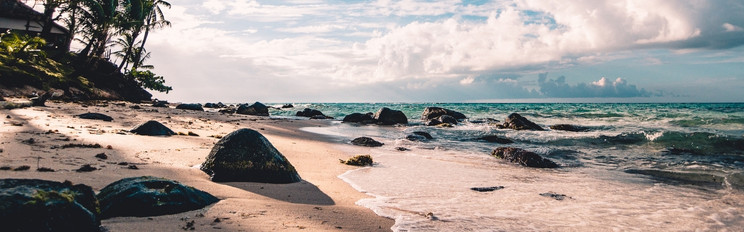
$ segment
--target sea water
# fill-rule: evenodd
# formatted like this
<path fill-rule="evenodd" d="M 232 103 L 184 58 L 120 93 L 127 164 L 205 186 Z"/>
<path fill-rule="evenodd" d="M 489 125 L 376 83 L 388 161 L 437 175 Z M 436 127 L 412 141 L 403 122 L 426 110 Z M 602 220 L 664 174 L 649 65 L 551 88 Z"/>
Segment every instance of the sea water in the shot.
<path fill-rule="evenodd" d="M 374 197 L 357 202 L 381 215 L 395 219 L 394 231 L 635 231 L 661 230 L 672 231 L 739 231 L 744 230 L 744 114 L 744 104 L 356 104 L 340 103 L 336 104 L 295 104 L 295 110 L 272 110 L 272 115 L 290 117 L 301 108 L 313 108 L 338 119 L 328 127 L 304 129 L 311 132 L 330 136 L 344 144 L 356 137 L 368 136 L 386 144 L 379 148 L 338 146 L 348 154 L 371 154 L 376 165 L 350 171 L 339 176 L 360 191 Z M 562 168 L 554 169 L 528 168 L 505 162 L 490 155 L 491 151 L 500 146 L 518 147 L 534 152 L 559 164 Z M 383 107 L 404 111 L 410 121 L 406 126 L 382 126 L 349 124 L 338 121 L 348 114 L 374 112 Z M 441 107 L 464 113 L 468 119 L 451 128 L 425 126 L 420 118 L 423 110 L 429 106 Z M 518 113 L 546 129 L 542 131 L 516 131 L 497 127 L 510 113 Z M 547 129 L 555 124 L 570 124 L 586 127 L 588 131 L 574 132 Z M 435 139 L 426 141 L 410 141 L 404 138 L 415 131 L 429 132 Z M 513 144 L 499 144 L 476 140 L 485 135 L 495 135 L 513 140 Z M 472 187 L 500 187 L 490 192 L 472 191 Z M 396 147 L 406 147 L 409 151 L 397 151 Z"/>

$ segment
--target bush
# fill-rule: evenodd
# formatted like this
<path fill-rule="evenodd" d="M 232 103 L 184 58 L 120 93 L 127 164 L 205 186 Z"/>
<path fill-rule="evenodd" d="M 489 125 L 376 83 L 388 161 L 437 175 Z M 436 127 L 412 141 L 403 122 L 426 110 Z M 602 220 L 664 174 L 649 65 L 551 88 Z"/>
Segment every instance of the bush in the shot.
<path fill-rule="evenodd" d="M 161 76 L 157 76 L 152 72 L 148 70 L 140 71 L 141 70 L 132 69 L 127 75 L 131 78 L 135 80 L 141 87 L 155 91 L 168 93 L 173 88 L 165 85 L 165 79 Z"/>
<path fill-rule="evenodd" d="M 5 33 L 0 33 L 0 51 L 8 56 L 14 62 L 18 62 L 19 59 L 29 61 L 33 61 L 39 58 L 45 58 L 46 54 L 42 51 L 38 49 L 45 45 L 46 41 L 39 37 L 31 37 L 27 35 L 19 35 L 9 31 Z"/>

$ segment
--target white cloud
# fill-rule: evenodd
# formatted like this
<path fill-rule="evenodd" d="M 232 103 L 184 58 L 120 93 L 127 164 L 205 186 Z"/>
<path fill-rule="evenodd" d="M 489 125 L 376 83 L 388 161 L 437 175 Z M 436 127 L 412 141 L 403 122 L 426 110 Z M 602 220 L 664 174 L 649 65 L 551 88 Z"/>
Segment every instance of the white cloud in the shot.
<path fill-rule="evenodd" d="M 459 81 L 460 84 L 463 85 L 469 85 L 473 83 L 475 79 L 473 78 L 475 77 L 470 76 L 465 78 L 464 78 Z"/>
<path fill-rule="evenodd" d="M 736 32 L 743 31 L 742 27 L 737 26 L 729 23 L 725 23 L 721 26 L 725 29 L 726 32 Z"/>

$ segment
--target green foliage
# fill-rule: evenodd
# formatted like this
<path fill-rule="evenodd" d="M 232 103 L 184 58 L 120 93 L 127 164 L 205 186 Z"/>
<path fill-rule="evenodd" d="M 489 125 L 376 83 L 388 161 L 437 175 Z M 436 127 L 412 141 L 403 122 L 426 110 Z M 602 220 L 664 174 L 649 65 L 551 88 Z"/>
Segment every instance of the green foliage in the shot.
<path fill-rule="evenodd" d="M 165 79 L 161 76 L 155 76 L 157 75 L 149 70 L 140 71 L 142 70 L 133 69 L 127 73 L 128 76 L 138 82 L 138 84 L 144 88 L 160 92 L 168 93 L 173 88 L 165 85 Z"/>
<path fill-rule="evenodd" d="M 32 62 L 38 60 L 38 58 L 45 58 L 46 56 L 44 52 L 38 49 L 46 44 L 45 40 L 39 37 L 31 37 L 27 35 L 19 35 L 9 31 L 6 33 L 0 33 L 0 52 L 8 56 L 13 62 L 24 61 L 28 61 Z"/>
<path fill-rule="evenodd" d="M 357 155 L 345 161 L 344 160 L 340 160 L 341 163 L 349 165 L 358 166 L 372 166 L 373 164 L 373 160 L 371 156 L 369 155 Z"/>

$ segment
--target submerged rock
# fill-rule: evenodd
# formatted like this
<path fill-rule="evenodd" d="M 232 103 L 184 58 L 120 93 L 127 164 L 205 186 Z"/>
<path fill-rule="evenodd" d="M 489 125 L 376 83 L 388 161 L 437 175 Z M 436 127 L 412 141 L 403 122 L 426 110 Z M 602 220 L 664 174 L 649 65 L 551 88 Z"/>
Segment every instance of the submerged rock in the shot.
<path fill-rule="evenodd" d="M 265 137 L 255 130 L 247 129 L 240 129 L 225 136 L 216 143 L 200 169 L 211 176 L 212 181 L 219 182 L 241 181 L 250 182 L 275 183 L 288 183 L 299 182 L 301 179 L 295 169 L 291 164 Z"/>
<path fill-rule="evenodd" d="M 384 145 L 384 143 L 379 142 L 371 138 L 367 137 L 360 137 L 353 139 L 351 142 L 351 144 L 359 146 L 374 147 L 379 147 Z"/>
<path fill-rule="evenodd" d="M 82 114 L 76 116 L 80 117 L 78 118 L 85 119 L 97 120 L 110 121 L 108 122 L 113 121 L 113 118 L 107 115 L 99 113 L 86 113 Z"/>
<path fill-rule="evenodd" d="M 548 192 L 539 194 L 541 196 L 548 197 L 552 198 L 556 200 L 563 200 L 567 198 L 571 199 L 572 198 L 565 195 L 566 194 L 561 194 L 553 192 Z"/>
<path fill-rule="evenodd" d="M 515 142 L 511 140 L 506 138 L 502 138 L 498 136 L 494 135 L 490 135 L 488 136 L 484 136 L 477 139 L 478 140 L 480 140 L 495 143 L 506 144 L 510 144 Z"/>
<path fill-rule="evenodd" d="M 427 122 L 426 123 L 427 126 L 436 126 L 444 124 L 452 125 L 456 125 L 460 122 L 458 120 L 453 117 L 449 115 L 442 115 L 440 116 L 430 120 Z"/>
<path fill-rule="evenodd" d="M 523 149 L 511 147 L 499 147 L 493 151 L 491 155 L 502 159 L 528 167 L 543 168 L 556 168 L 559 166 L 552 161 L 544 158 L 533 152 L 528 151 Z"/>
<path fill-rule="evenodd" d="M 146 176 L 141 177 L 125 178 L 110 184 L 103 188 L 97 196 L 100 201 L 101 215 L 103 219 L 122 216 L 157 216 L 177 213 L 199 209 L 219 201 L 218 199 L 210 194 L 168 179 Z"/>
<path fill-rule="evenodd" d="M 342 122 L 349 123 L 373 124 L 378 123 L 376 122 L 378 121 L 373 118 L 373 113 L 368 113 L 364 114 L 358 113 L 354 113 L 347 115 L 343 118 Z"/>
<path fill-rule="evenodd" d="M 306 108 L 302 110 L 304 111 L 298 111 L 296 114 L 296 116 L 305 117 L 309 117 L 312 119 L 332 119 L 332 117 L 329 117 L 325 115 L 320 111 L 313 109 Z"/>
<path fill-rule="evenodd" d="M 291 104 L 285 104 L 281 106 L 282 109 L 293 108 L 295 107 Z"/>
<path fill-rule="evenodd" d="M 718 188 L 723 188 L 725 183 L 725 177 L 713 174 L 696 172 L 690 172 L 672 171 L 664 170 L 642 169 L 629 169 L 624 171 L 627 173 L 647 175 L 661 180 L 667 180 L 683 184 L 688 184 L 706 186 Z"/>
<path fill-rule="evenodd" d="M 259 102 L 255 102 L 254 104 L 250 105 L 246 104 L 242 104 L 237 108 L 236 113 L 239 114 L 249 115 L 264 116 L 269 116 L 268 107 L 263 104 Z"/>
<path fill-rule="evenodd" d="M 68 181 L 63 183 L 36 179 L 0 179 L 0 227 L 2 231 L 99 231 L 100 221 L 98 203 L 91 187 L 82 184 L 74 185 Z"/>
<path fill-rule="evenodd" d="M 415 131 L 410 135 L 406 136 L 406 139 L 412 141 L 423 141 L 433 139 L 433 138 L 429 133 L 421 131 Z"/>
<path fill-rule="evenodd" d="M 204 110 L 201 104 L 195 103 L 197 104 L 180 104 L 176 106 L 176 109 L 192 110 L 199 111 L 204 111 Z"/>
<path fill-rule="evenodd" d="M 377 124 L 382 125 L 407 124 L 408 122 L 407 118 L 405 115 L 402 111 L 394 110 L 384 107 L 383 107 L 375 113 L 373 119 L 377 120 Z"/>
<path fill-rule="evenodd" d="M 512 129 L 517 130 L 537 130 L 541 131 L 545 129 L 523 117 L 517 113 L 511 113 L 507 118 L 502 126 L 504 128 Z"/>
<path fill-rule="evenodd" d="M 467 118 L 465 115 L 459 112 L 451 110 L 438 107 L 426 107 L 422 113 L 422 118 L 421 116 L 422 121 L 426 121 L 439 117 L 443 115 L 448 115 L 458 120 L 462 120 Z"/>
<path fill-rule="evenodd" d="M 175 135 L 176 133 L 167 127 L 160 123 L 153 120 L 151 120 L 137 126 L 130 132 L 141 135 L 156 136 L 166 136 Z"/>
<path fill-rule="evenodd" d="M 589 131 L 589 128 L 581 126 L 566 124 L 558 124 L 548 127 L 553 130 L 558 130 L 576 132 L 584 132 Z"/>

